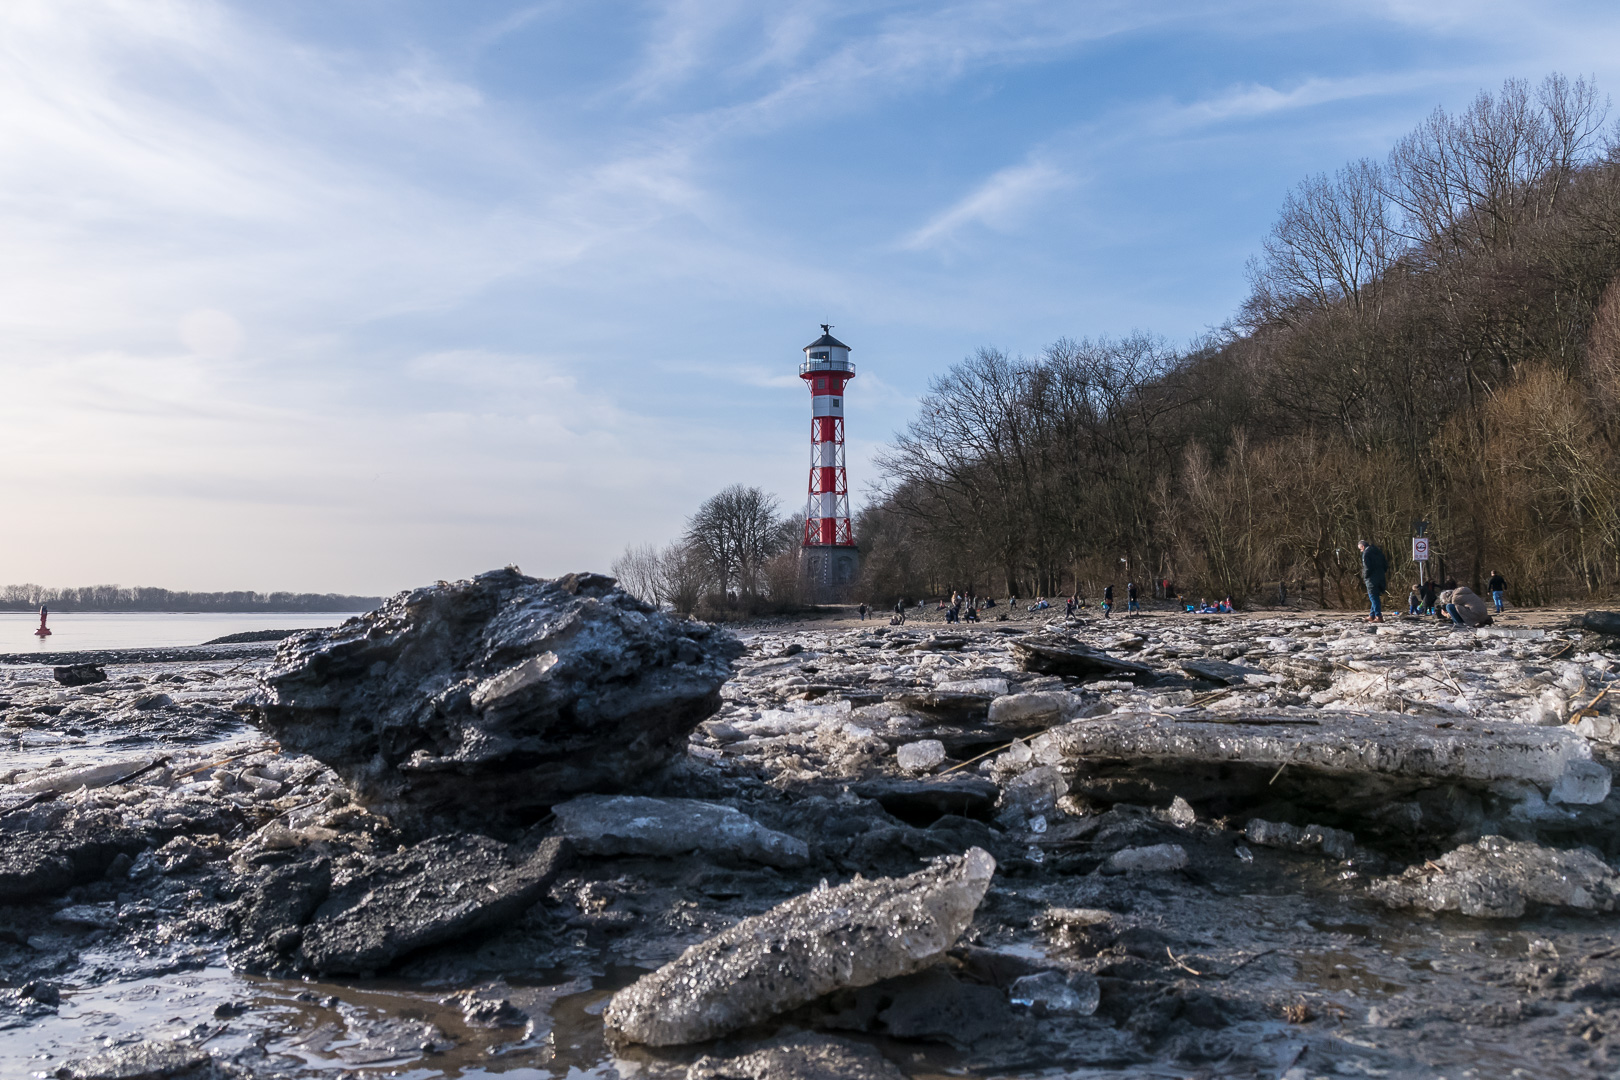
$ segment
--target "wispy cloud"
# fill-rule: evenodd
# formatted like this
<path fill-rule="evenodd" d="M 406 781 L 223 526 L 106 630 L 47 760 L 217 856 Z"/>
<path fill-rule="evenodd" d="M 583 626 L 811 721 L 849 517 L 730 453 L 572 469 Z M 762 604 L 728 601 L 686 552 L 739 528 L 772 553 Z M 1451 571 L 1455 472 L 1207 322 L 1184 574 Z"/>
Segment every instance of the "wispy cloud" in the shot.
<path fill-rule="evenodd" d="M 1263 232 L 1274 192 L 1455 95 L 1585 56 L 1608 90 L 1620 85 L 1615 11 L 1578 0 L 1496 0 L 1494 25 L 1530 26 L 1532 43 L 1484 38 L 1456 0 L 1425 22 L 1422 5 L 1292 4 L 1277 0 L 890 0 L 673 1 L 643 5 L 526 4 L 354 6 L 342 20 L 304 20 L 300 7 L 238 0 L 15 0 L 0 7 L 0 383 L 0 492 L 60 527 L 0 531 L 0 566 L 34 580 L 135 579 L 183 587 L 276 586 L 380 591 L 512 560 L 537 571 L 606 565 L 625 540 L 661 540 L 720 483 L 755 482 L 792 500 L 804 475 L 798 349 L 817 320 L 833 319 L 865 358 L 852 402 L 852 483 L 870 483 L 869 447 L 905 422 L 928 376 L 983 342 L 1030 349 L 1057 335 L 1218 322 L 1241 286 L 1241 248 Z M 836 175 L 810 183 L 798 165 L 807 145 L 838 148 Z M 1355 139 L 1316 118 L 1355 114 Z M 1158 49 L 1196 62 L 1144 65 Z M 1207 49 L 1215 32 L 1243 48 Z"/>
<path fill-rule="evenodd" d="M 1066 173 L 1044 162 L 1034 161 L 998 170 L 973 191 L 935 216 L 904 238 L 901 247 L 917 250 L 937 247 L 949 241 L 965 228 L 976 224 L 1003 230 L 1025 217 L 1036 204 L 1052 193 L 1071 185 L 1073 181 Z"/>

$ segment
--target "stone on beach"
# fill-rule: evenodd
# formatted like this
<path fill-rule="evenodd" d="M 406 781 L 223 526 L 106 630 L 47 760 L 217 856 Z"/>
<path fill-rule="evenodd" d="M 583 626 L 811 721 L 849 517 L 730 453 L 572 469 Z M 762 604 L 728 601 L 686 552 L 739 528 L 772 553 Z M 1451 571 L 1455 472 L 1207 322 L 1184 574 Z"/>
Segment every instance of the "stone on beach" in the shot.
<path fill-rule="evenodd" d="M 964 856 L 942 859 L 926 869 L 900 879 L 855 880 L 839 886 L 815 889 L 740 923 L 683 953 L 680 957 L 614 995 L 603 1016 L 608 1026 L 633 1042 L 662 1046 L 704 1041 L 747 1026 L 839 989 L 856 988 L 924 969 L 942 957 L 968 925 L 989 886 L 996 862 L 986 851 L 973 847 Z"/>
<path fill-rule="evenodd" d="M 746 860 L 784 868 L 805 866 L 809 861 L 809 848 L 803 840 L 764 827 L 752 818 L 726 805 L 689 799 L 591 795 L 579 797 L 554 807 L 559 829 L 579 853 L 598 856 L 627 855 L 674 856 L 694 852 L 716 857 Z"/>
<path fill-rule="evenodd" d="M 1507 918 L 1522 916 L 1531 904 L 1587 911 L 1614 911 L 1620 894 L 1620 877 L 1599 857 L 1584 850 L 1559 850 L 1491 835 L 1396 876 L 1373 883 L 1372 894 L 1392 908 L 1420 908 L 1432 911 L 1455 911 L 1476 917 Z"/>
<path fill-rule="evenodd" d="M 451 826 L 484 829 L 526 824 L 576 793 L 616 791 L 676 754 L 676 741 L 719 708 L 719 689 L 742 646 L 726 631 L 660 613 L 620 590 L 611 578 L 588 573 L 541 581 L 510 568 L 400 594 L 375 611 L 330 630 L 301 632 L 284 642 L 261 687 L 238 706 L 289 749 L 309 754 L 333 768 L 378 810 L 405 827 Z"/>
<path fill-rule="evenodd" d="M 80 663 L 53 667 L 53 673 L 56 683 L 66 687 L 77 687 L 106 681 L 108 677 L 102 666 L 90 663 Z"/>

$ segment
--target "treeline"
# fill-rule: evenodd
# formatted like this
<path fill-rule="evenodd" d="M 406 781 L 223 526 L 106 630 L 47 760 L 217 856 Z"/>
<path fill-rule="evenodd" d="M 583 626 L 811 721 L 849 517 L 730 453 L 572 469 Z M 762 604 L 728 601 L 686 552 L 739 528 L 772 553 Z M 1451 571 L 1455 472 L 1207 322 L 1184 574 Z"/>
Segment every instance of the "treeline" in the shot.
<path fill-rule="evenodd" d="M 665 546 L 632 545 L 612 564 L 611 571 L 625 589 L 644 600 L 686 614 L 718 621 L 793 610 L 798 604 L 798 552 L 803 536 L 803 518 L 781 515 L 777 498 L 756 487 L 733 485 L 704 501 L 687 521 L 684 535 Z"/>
<path fill-rule="evenodd" d="M 25 584 L 0 587 L 0 611 L 37 611 L 42 605 L 63 612 L 352 612 L 368 611 L 380 606 L 383 598 L 377 597 L 283 592 L 261 593 L 249 591 L 213 592 L 189 592 L 150 587 L 123 587 L 115 585 L 102 585 L 76 588 L 55 588 Z"/>
<path fill-rule="evenodd" d="M 1535 88 L 1513 79 L 1456 115 L 1438 109 L 1388 154 L 1305 180 L 1289 196 L 1250 270 L 1251 296 L 1227 328 L 1183 351 L 1143 333 L 1120 340 L 1059 340 L 1034 358 L 983 349 L 935 380 L 914 419 L 882 460 L 883 496 L 858 521 L 866 599 L 881 603 L 956 590 L 1026 595 L 1096 594 L 1108 583 L 1174 581 L 1184 596 L 1276 597 L 1279 583 L 1331 607 L 1359 604 L 1357 539 L 1378 541 L 1391 557 L 1392 589 L 1405 593 L 1413 522 L 1426 521 L 1434 552 L 1430 570 L 1480 589 L 1492 570 L 1503 572 L 1519 604 L 1615 592 L 1620 576 L 1620 145 L 1602 135 L 1607 107 L 1589 82 L 1553 75 Z"/>

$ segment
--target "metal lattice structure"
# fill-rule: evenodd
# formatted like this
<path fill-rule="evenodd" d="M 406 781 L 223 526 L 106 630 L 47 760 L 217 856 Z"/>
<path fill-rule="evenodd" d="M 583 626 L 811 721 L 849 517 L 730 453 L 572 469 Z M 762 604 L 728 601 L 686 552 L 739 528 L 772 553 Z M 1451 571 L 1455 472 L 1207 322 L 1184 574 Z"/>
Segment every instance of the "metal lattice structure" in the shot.
<path fill-rule="evenodd" d="M 799 370 L 812 395 L 811 458 L 803 543 L 805 547 L 854 547 L 850 516 L 845 451 L 844 396 L 846 383 L 855 376 L 855 367 L 849 360 L 850 347 L 831 336 L 829 324 L 822 324 L 823 335 L 804 348 L 805 358 Z"/>

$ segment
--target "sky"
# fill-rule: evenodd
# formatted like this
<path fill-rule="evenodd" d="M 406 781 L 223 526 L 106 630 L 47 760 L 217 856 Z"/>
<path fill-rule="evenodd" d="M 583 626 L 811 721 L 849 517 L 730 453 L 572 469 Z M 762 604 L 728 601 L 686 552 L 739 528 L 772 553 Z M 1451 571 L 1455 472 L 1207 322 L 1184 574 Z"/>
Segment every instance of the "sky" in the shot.
<path fill-rule="evenodd" d="M 385 593 L 512 563 L 541 576 L 606 567 L 628 544 L 667 543 L 701 500 L 733 482 L 759 486 L 802 508 L 809 461 L 808 392 L 795 376 L 802 348 L 831 322 L 859 369 L 847 398 L 850 481 L 857 507 L 874 495 L 876 453 L 909 419 L 931 379 L 983 345 L 1031 355 L 1056 338 L 1151 332 L 1183 345 L 1230 319 L 1248 292 L 1244 273 L 1289 189 L 1307 176 L 1387 149 L 1438 105 L 1454 110 L 1507 77 L 1591 76 L 1604 93 L 1620 92 L 1620 5 L 1606 2 L 1407 0 L 1244 2 L 685 0 L 640 3 L 501 0 L 6 0 L 0 21 L 0 583 Z"/>

